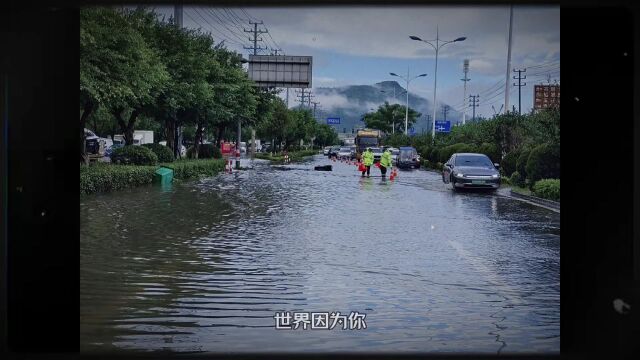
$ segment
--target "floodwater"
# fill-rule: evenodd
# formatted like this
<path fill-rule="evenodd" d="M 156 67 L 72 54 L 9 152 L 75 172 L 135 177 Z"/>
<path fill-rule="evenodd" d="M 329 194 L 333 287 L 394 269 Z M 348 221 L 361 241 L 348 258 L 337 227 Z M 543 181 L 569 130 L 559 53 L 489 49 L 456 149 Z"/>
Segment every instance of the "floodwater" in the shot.
<path fill-rule="evenodd" d="M 393 182 L 379 177 L 361 178 L 355 166 L 336 162 L 332 172 L 313 171 L 313 166 L 331 163 L 319 154 L 308 161 L 277 167 L 256 159 L 252 169 L 189 182 L 174 183 L 170 187 L 150 186 L 86 197 L 81 200 L 81 350 L 88 352 L 123 350 L 193 352 L 316 352 L 558 353 L 560 344 L 559 250 L 560 214 L 496 194 L 476 192 L 455 193 L 442 183 L 439 173 L 421 170 L 401 171 Z M 365 313 L 366 329 L 315 329 L 275 330 L 275 312 L 293 312 Z M 379 175 L 379 169 L 372 168 L 372 175 Z"/>

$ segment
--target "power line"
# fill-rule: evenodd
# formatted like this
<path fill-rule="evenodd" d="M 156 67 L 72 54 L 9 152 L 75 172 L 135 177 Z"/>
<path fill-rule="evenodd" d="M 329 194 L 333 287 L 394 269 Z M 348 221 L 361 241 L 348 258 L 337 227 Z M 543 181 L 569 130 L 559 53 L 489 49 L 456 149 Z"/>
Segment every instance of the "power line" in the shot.
<path fill-rule="evenodd" d="M 253 41 L 253 45 L 254 46 L 250 47 L 245 46 L 244 48 L 249 50 L 253 50 L 253 55 L 257 55 L 257 51 L 260 50 L 265 50 L 268 48 L 262 48 L 257 46 L 257 42 L 259 41 L 263 41 L 263 39 L 262 38 L 258 39 L 258 34 L 263 34 L 269 32 L 266 30 L 258 30 L 257 26 L 264 23 L 261 21 L 259 22 L 250 22 L 250 25 L 254 25 L 254 29 L 252 30 L 242 29 L 245 31 L 243 32 L 253 33 L 253 39 L 250 38 L 250 41 Z"/>
<path fill-rule="evenodd" d="M 199 17 L 203 19 L 207 25 L 217 33 L 220 37 L 225 39 L 230 42 L 240 46 L 244 45 L 243 44 L 237 41 L 230 38 L 216 27 L 209 22 L 196 8 L 193 8 L 193 9 Z M 193 17 L 189 16 L 187 12 L 185 12 L 189 18 L 190 17 L 193 21 Z"/>
<path fill-rule="evenodd" d="M 205 8 L 205 10 L 219 21 L 220 25 L 221 25 L 232 35 L 236 38 L 243 42 L 245 41 L 242 36 L 242 34 L 238 34 L 229 28 L 225 25 L 224 21 L 222 21 L 220 17 L 210 9 L 209 8 Z"/>

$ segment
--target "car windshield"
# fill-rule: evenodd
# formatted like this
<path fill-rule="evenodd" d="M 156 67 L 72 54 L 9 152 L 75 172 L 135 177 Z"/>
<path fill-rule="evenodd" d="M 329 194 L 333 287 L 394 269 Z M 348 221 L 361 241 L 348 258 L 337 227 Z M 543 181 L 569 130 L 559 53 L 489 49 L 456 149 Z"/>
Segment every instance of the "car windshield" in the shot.
<path fill-rule="evenodd" d="M 379 148 L 373 148 L 370 150 L 374 153 L 382 153 L 382 150 Z"/>
<path fill-rule="evenodd" d="M 460 166 L 467 166 L 488 167 L 493 167 L 493 165 L 489 158 L 485 156 L 463 155 L 457 155 L 455 161 L 455 165 Z"/>
<path fill-rule="evenodd" d="M 399 155 L 400 151 L 398 150 L 393 150 L 391 151 L 392 155 Z"/>
<path fill-rule="evenodd" d="M 350 148 L 340 148 L 340 151 L 343 152 L 350 152 Z"/>
<path fill-rule="evenodd" d="M 364 137 L 358 139 L 359 143 L 363 145 L 369 145 L 373 144 L 377 145 L 378 143 L 378 139 L 373 137 Z"/>

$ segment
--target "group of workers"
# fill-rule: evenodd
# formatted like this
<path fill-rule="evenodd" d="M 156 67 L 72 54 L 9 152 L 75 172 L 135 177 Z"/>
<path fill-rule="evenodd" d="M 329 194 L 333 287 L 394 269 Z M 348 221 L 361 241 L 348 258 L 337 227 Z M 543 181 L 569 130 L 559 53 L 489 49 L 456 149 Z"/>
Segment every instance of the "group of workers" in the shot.
<path fill-rule="evenodd" d="M 362 168 L 362 177 L 366 176 L 369 177 L 370 175 L 370 168 L 374 163 L 374 154 L 368 146 L 361 156 L 362 164 L 365 166 Z M 391 153 L 387 147 L 381 156 L 379 166 L 381 173 L 382 177 L 385 178 L 387 169 L 391 169 L 392 165 L 392 158 Z"/>

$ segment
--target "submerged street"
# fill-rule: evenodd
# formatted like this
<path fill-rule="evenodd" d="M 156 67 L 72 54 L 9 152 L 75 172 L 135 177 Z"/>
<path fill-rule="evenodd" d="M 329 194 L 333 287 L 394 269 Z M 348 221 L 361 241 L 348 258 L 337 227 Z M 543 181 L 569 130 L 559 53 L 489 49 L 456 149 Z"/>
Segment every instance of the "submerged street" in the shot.
<path fill-rule="evenodd" d="M 261 160 L 243 163 L 254 168 L 195 181 L 173 183 L 170 187 L 147 186 L 84 197 L 81 202 L 81 347 L 87 352 L 119 349 L 228 352 L 285 351 L 306 352 L 416 352 L 559 352 L 560 318 L 560 214 L 491 192 L 454 192 L 442 182 L 440 173 L 422 170 L 402 171 L 394 181 L 380 179 L 378 168 L 371 168 L 372 178 L 361 178 L 355 167 L 318 155 L 296 164 L 272 166 Z M 275 330 L 274 314 L 281 311 L 366 313 L 366 330 L 302 330 Z M 332 172 L 313 171 L 314 166 L 333 164 Z"/>

